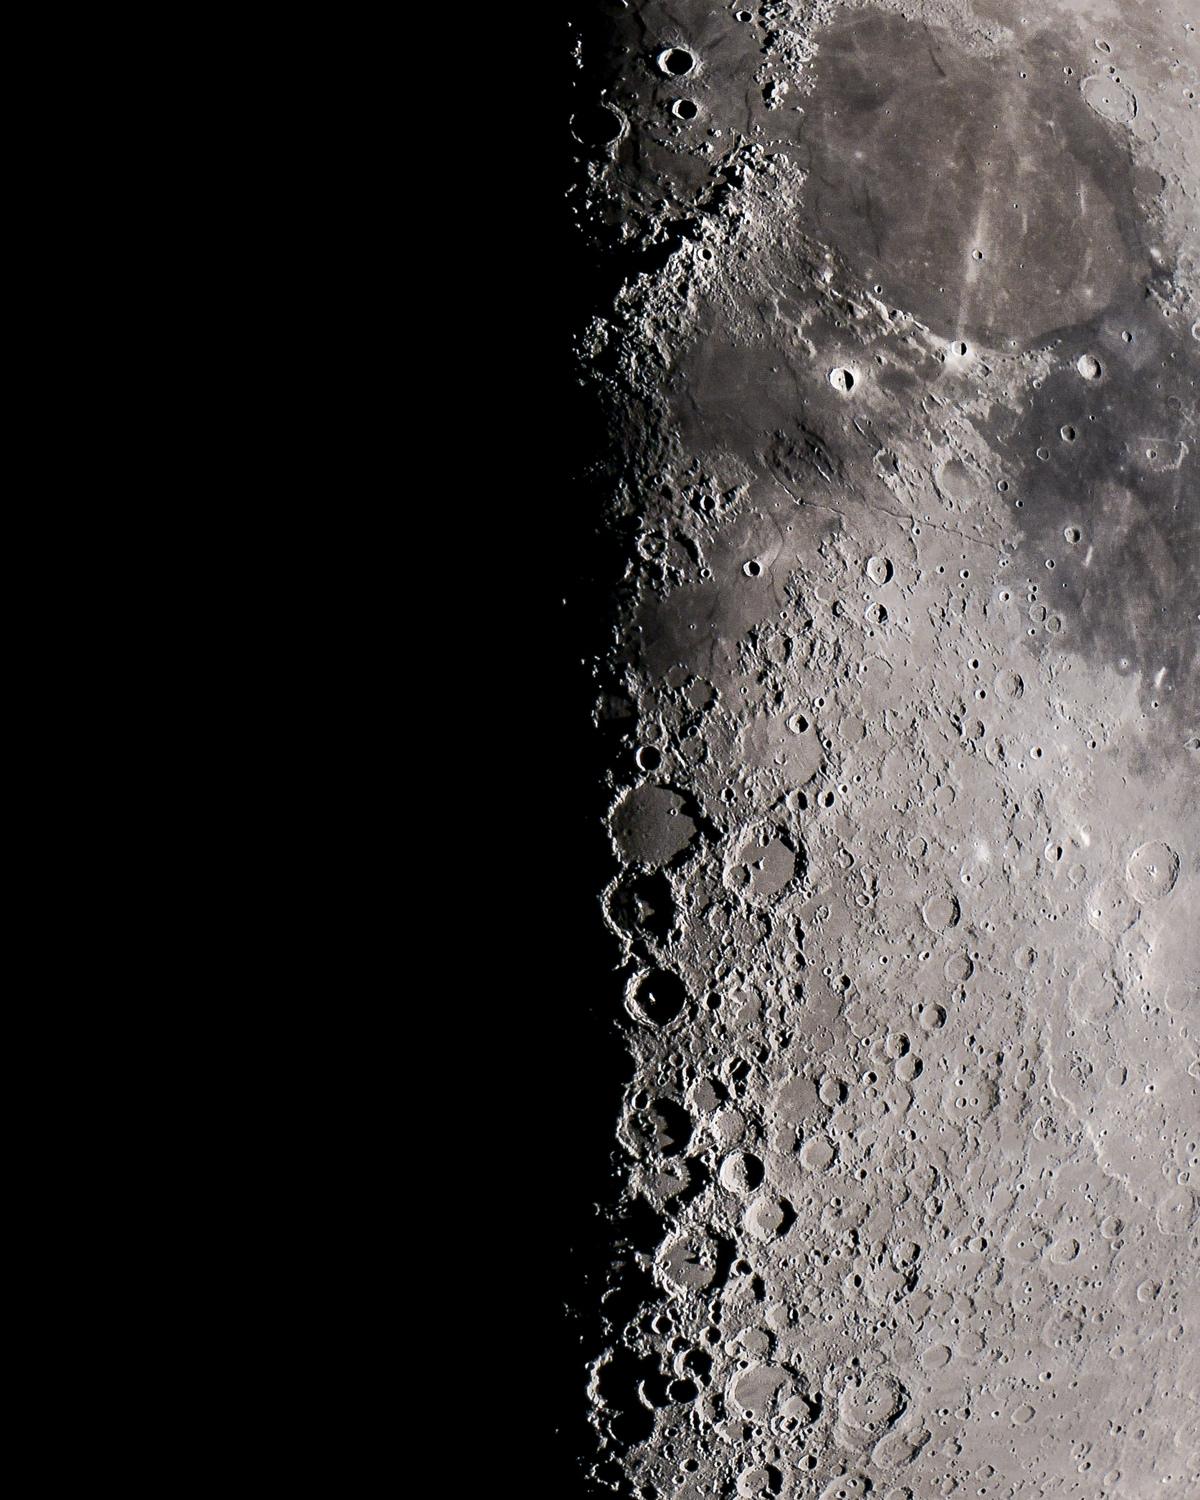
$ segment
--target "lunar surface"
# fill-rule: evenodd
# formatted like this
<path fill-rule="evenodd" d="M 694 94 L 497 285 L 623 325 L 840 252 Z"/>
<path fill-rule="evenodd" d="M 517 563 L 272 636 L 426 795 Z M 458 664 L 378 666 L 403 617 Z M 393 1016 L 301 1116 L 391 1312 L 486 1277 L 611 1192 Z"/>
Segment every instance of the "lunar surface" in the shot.
<path fill-rule="evenodd" d="M 931 1500 L 940 1496 L 1171 1500 L 1200 1496 L 1200 699 L 1199 236 L 1200 11 L 1188 0 L 617 2 L 569 6 L 572 377 L 580 412 L 563 639 L 589 717 L 559 780 L 587 810 L 599 853 L 553 901 L 584 911 L 597 936 L 560 974 L 577 1116 L 588 1113 L 574 1219 L 565 1207 L 565 1351 L 556 1370 L 577 1493 L 651 1500 Z"/>

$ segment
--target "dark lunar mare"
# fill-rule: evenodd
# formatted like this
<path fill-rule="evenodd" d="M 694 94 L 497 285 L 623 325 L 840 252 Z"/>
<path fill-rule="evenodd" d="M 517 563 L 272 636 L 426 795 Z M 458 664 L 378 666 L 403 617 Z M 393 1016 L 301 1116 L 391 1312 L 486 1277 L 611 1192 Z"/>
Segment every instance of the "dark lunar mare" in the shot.
<path fill-rule="evenodd" d="M 1089 109 L 1054 31 L 1040 30 L 1020 49 L 989 58 L 965 52 L 950 32 L 865 8 L 844 14 L 820 34 L 815 90 L 796 129 L 801 158 L 809 171 L 802 222 L 812 234 L 832 244 L 862 277 L 946 339 L 983 340 L 1005 352 L 1048 347 L 1059 357 L 1056 370 L 1029 390 L 1019 410 L 997 412 L 980 428 L 1002 457 L 1004 493 L 1022 537 L 1012 572 L 1016 583 L 1037 582 L 1041 604 L 1069 622 L 1059 637 L 1035 630 L 1030 641 L 1038 650 L 1068 650 L 1142 678 L 1144 711 L 1176 718 L 1180 733 L 1194 733 L 1200 698 L 1196 667 L 1200 571 L 1200 484 L 1196 432 L 1200 346 L 1182 317 L 1169 312 L 1171 268 L 1153 254 L 1152 200 L 1163 184 L 1136 172 L 1126 129 Z M 1084 355 L 1099 360 L 1099 378 L 1082 379 L 1075 364 Z M 1078 544 L 1065 541 L 1071 527 L 1081 532 Z"/>

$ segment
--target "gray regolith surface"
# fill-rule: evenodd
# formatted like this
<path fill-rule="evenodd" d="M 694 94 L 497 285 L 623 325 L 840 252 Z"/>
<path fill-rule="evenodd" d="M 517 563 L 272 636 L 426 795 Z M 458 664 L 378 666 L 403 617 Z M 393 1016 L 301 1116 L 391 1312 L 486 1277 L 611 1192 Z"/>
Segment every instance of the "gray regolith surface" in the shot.
<path fill-rule="evenodd" d="M 596 666 L 596 732 L 616 736 L 605 792 L 612 873 L 601 904 L 621 960 L 610 985 L 627 1044 L 627 1079 L 619 1121 L 622 1211 L 650 1228 L 593 1291 L 601 1333 L 586 1370 L 599 1483 L 642 1500 L 1064 1497 L 1180 1500 L 1200 1494 L 1200 1309 L 1197 1305 L 1200 765 L 1197 236 L 1199 12 L 1190 4 L 991 0 L 733 5 L 631 0 L 576 36 L 578 162 L 571 198 L 579 232 L 625 267 L 577 337 L 577 367 L 614 443 L 605 524 L 626 541 L 611 639 Z"/>

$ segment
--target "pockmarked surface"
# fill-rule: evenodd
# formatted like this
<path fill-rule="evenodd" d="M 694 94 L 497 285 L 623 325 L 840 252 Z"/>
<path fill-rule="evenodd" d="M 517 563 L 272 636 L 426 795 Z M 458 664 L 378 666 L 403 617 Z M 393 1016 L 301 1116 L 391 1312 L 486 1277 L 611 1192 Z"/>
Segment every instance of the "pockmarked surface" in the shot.
<path fill-rule="evenodd" d="M 611 1001 L 628 1042 L 628 1080 L 615 1135 L 622 1165 L 597 1347 L 588 1351 L 595 1484 L 642 1500 L 1074 1497 L 1133 1500 L 1200 1495 L 1200 1000 L 1200 468 L 1197 463 L 1200 16 L 1186 0 L 710 4 L 629 0 L 577 31 L 577 228 L 614 274 L 578 339 L 578 372 L 608 416 L 609 532 L 625 540 L 614 633 L 597 665 L 596 727 L 615 743 L 605 797 L 613 866 L 601 905 L 619 957 Z"/>

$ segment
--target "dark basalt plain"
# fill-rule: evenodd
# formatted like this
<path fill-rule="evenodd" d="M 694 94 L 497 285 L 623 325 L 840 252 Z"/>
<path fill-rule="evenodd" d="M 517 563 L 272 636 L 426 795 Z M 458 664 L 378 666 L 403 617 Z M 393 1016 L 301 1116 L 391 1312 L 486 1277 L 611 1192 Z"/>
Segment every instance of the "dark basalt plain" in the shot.
<path fill-rule="evenodd" d="M 554 898 L 587 931 L 561 1045 L 578 1133 L 564 1182 L 563 1438 L 580 1492 L 638 1497 L 928 1500 L 951 1495 L 1145 1500 L 1200 1493 L 1199 897 L 1200 891 L 1200 576 L 1197 21 L 1186 4 L 1051 3 L 1027 14 L 1012 0 L 726 5 L 632 1 L 570 8 L 573 371 L 580 415 L 564 650 L 594 706 L 560 786 L 599 831 Z"/>
<path fill-rule="evenodd" d="M 1021 49 L 984 57 L 956 46 L 952 28 L 907 21 L 901 15 L 865 10 L 844 13 L 823 30 L 814 69 L 815 86 L 795 129 L 797 158 L 809 174 L 804 197 L 805 218 L 814 233 L 834 246 L 863 281 L 884 285 L 884 295 L 940 336 L 1005 347 L 1022 346 L 1089 321 L 1132 292 L 1149 268 L 1139 240 L 1132 162 L 1120 138 L 1084 101 L 1055 27 L 1038 30 Z"/>

